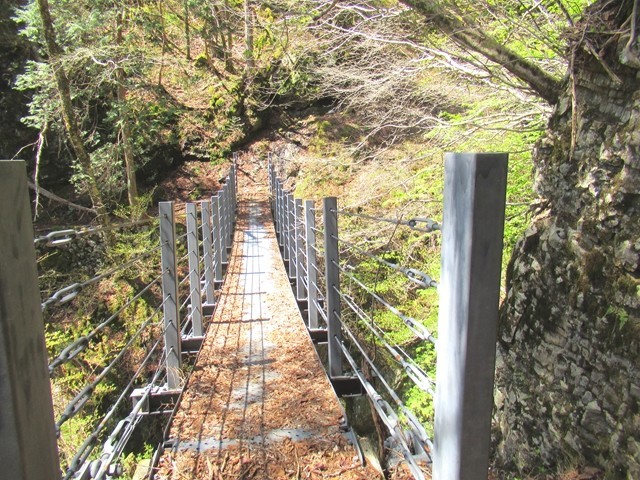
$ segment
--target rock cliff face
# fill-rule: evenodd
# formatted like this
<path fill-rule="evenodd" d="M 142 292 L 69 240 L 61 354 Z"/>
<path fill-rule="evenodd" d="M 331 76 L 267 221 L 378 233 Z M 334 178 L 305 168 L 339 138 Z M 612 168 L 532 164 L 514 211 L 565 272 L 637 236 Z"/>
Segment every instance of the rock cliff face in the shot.
<path fill-rule="evenodd" d="M 574 74 L 551 119 L 547 135 L 537 146 L 535 157 L 537 168 L 537 188 L 545 203 L 517 247 L 508 270 L 508 293 L 503 307 L 499 337 L 495 422 L 498 460 L 527 473 L 570 466 L 576 462 L 586 462 L 606 470 L 608 478 L 640 479 L 640 70 L 619 63 L 624 38 L 607 49 L 606 65 L 582 48 L 575 51 Z"/>

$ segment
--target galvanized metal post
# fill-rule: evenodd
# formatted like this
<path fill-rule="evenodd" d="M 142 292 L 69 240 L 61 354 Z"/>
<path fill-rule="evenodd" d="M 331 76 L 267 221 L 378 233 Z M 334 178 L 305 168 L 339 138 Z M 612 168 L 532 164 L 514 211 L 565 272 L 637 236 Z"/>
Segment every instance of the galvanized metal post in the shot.
<path fill-rule="evenodd" d="M 229 177 L 229 182 L 231 187 L 230 192 L 231 217 L 230 221 L 231 225 L 234 225 L 236 216 L 237 208 L 237 176 L 236 163 L 236 158 L 234 155 L 234 163 L 231 167 Z M 230 233 L 231 241 L 233 234 L 233 228 L 232 227 Z"/>
<path fill-rule="evenodd" d="M 282 220 L 283 242 L 283 258 L 287 263 L 290 259 L 290 247 L 288 231 L 289 225 L 288 218 L 289 220 L 289 194 L 283 191 L 283 215 Z"/>
<path fill-rule="evenodd" d="M 202 290 L 200 280 L 200 264 L 197 205 L 193 203 L 186 203 L 186 210 L 187 237 L 188 253 L 190 294 L 191 318 L 193 332 L 193 336 L 202 336 L 204 331 L 202 320 Z M 205 260 L 205 270 L 207 265 Z M 203 239 L 203 245 L 205 240 Z"/>
<path fill-rule="evenodd" d="M 295 203 L 293 193 L 287 195 L 288 210 L 287 233 L 288 241 L 287 239 L 289 263 L 288 274 L 291 280 L 296 280 L 296 244 L 295 235 L 296 231 L 295 226 Z"/>
<path fill-rule="evenodd" d="M 284 219 L 286 208 L 284 200 L 284 194 L 282 182 L 278 180 L 278 201 L 279 205 L 278 210 L 279 239 L 279 245 L 283 250 L 283 257 L 286 260 L 284 252 L 286 249 L 284 248 L 285 244 L 284 229 Z"/>
<path fill-rule="evenodd" d="M 234 216 L 233 211 L 233 204 L 231 196 L 232 188 L 230 185 L 227 185 L 225 189 L 225 195 L 224 193 L 225 201 L 226 218 L 225 233 L 225 245 L 227 249 L 229 253 L 232 246 L 233 230 L 233 220 Z"/>
<path fill-rule="evenodd" d="M 314 204 L 313 200 L 306 200 L 304 205 L 305 211 L 305 224 L 306 254 L 307 260 L 306 265 L 307 271 L 308 297 L 308 328 L 313 329 L 318 329 L 318 304 L 317 271 L 316 272 L 317 264 L 316 252 L 315 217 Z"/>
<path fill-rule="evenodd" d="M 304 283 L 304 274 L 302 266 L 304 262 L 303 240 L 304 241 L 303 235 L 305 231 L 304 226 L 302 212 L 302 199 L 296 199 L 294 212 L 295 216 L 295 228 L 296 250 L 296 265 L 295 269 L 296 273 L 296 296 L 298 301 L 306 300 L 306 291 Z"/>
<path fill-rule="evenodd" d="M 337 199 L 333 197 L 323 199 L 324 236 L 326 293 L 327 305 L 327 321 L 329 374 L 330 378 L 343 376 L 343 363 L 340 344 L 342 340 L 341 319 L 341 305 L 339 293 L 340 289 L 340 281 L 338 237 Z"/>
<path fill-rule="evenodd" d="M 167 371 L 167 385 L 170 390 L 180 389 L 181 349 L 180 322 L 177 271 L 176 248 L 176 234 L 173 202 L 160 202 L 159 206 L 162 271 L 162 280 L 165 348 Z"/>
<path fill-rule="evenodd" d="M 0 357 L 0 461 L 2 478 L 21 480 L 51 480 L 60 478 L 60 470 L 55 433 L 52 398 L 47 364 L 47 360 L 36 260 L 26 169 L 24 161 L 0 161 L 0 260 Z"/>
<path fill-rule="evenodd" d="M 447 154 L 445 158 L 445 178 L 441 284 L 439 288 L 440 304 L 439 308 L 435 410 L 434 480 L 486 480 L 488 473 L 496 341 L 508 154 L 463 154 Z"/>
<path fill-rule="evenodd" d="M 213 248 L 214 260 L 213 258 L 214 278 L 217 285 L 221 284 L 223 280 L 223 275 L 222 266 L 226 259 L 226 250 L 223 252 L 221 240 L 220 201 L 219 196 L 217 195 L 211 197 L 212 212 Z"/>
<path fill-rule="evenodd" d="M 211 205 L 209 201 L 201 201 L 201 217 L 203 244 L 203 256 L 205 285 L 205 302 L 202 306 L 204 315 L 211 315 L 215 307 L 215 297 L 214 290 L 215 286 L 212 241 L 213 235 L 211 223 Z"/>

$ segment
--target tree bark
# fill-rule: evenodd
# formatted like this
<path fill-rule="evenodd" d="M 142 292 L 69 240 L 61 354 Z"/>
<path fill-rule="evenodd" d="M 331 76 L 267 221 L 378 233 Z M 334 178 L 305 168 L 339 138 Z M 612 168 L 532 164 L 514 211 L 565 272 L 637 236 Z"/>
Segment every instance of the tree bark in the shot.
<path fill-rule="evenodd" d="M 188 0 L 184 0 L 184 20 L 186 51 L 186 59 L 191 61 L 191 50 L 190 46 L 191 38 L 190 30 L 189 9 Z"/>
<path fill-rule="evenodd" d="M 449 12 L 432 0 L 400 0 L 406 5 L 425 16 L 434 26 L 447 35 L 458 44 L 464 48 L 481 54 L 486 58 L 500 65 L 516 77 L 523 81 L 542 98 L 552 105 L 557 103 L 561 89 L 561 83 L 539 67 L 516 54 L 482 31 L 479 27 L 464 19 Z"/>
<path fill-rule="evenodd" d="M 126 77 L 126 73 L 120 64 L 115 71 L 117 83 L 117 98 L 121 108 L 120 113 L 122 117 L 120 124 L 120 134 L 122 142 L 124 160 L 127 182 L 128 203 L 132 207 L 136 206 L 138 202 L 138 192 L 135 171 L 135 164 L 134 153 L 131 144 L 131 128 L 130 121 L 126 112 L 127 93 L 127 89 L 125 85 Z M 120 46 L 123 42 L 124 14 L 124 10 L 117 18 L 116 44 Z"/>
<path fill-rule="evenodd" d="M 253 39 L 253 8 L 251 4 L 251 0 L 244 0 L 244 16 L 245 38 L 245 51 L 246 69 L 250 71 L 254 69 L 255 64 L 254 60 Z"/>
<path fill-rule="evenodd" d="M 61 100 L 63 120 L 70 142 L 83 171 L 87 177 L 87 189 L 94 208 L 100 216 L 102 222 L 108 222 L 107 212 L 97 184 L 96 176 L 93 169 L 89 155 L 84 145 L 81 130 L 73 109 L 71 97 L 70 82 L 62 65 L 54 65 L 53 66 L 58 92 Z M 55 64 L 63 52 L 58 43 L 49 6 L 48 0 L 37 0 L 38 9 L 43 25 L 44 35 L 49 57 L 49 62 Z"/>

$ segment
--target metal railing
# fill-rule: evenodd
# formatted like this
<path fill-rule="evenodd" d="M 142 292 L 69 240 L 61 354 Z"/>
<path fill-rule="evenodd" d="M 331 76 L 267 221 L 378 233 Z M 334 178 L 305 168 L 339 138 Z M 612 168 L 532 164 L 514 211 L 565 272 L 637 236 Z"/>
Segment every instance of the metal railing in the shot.
<path fill-rule="evenodd" d="M 507 154 L 447 154 L 445 162 L 444 218 L 442 223 L 428 218 L 417 217 L 406 220 L 377 217 L 339 209 L 336 197 L 322 199 L 322 228 L 317 228 L 314 201 L 296 199 L 278 176 L 277 160 L 269 159 L 269 177 L 272 210 L 278 242 L 298 302 L 307 309 L 307 326 L 313 338 L 325 338 L 328 343 L 328 375 L 333 380 L 356 376 L 415 479 L 425 479 L 419 461 L 433 462 L 433 478 L 440 480 L 473 480 L 487 477 L 494 366 L 506 184 Z M 346 249 L 351 259 L 364 258 L 405 277 L 416 289 L 438 288 L 439 300 L 436 383 L 402 347 L 389 338 L 386 332 L 355 298 L 363 295 L 401 321 L 416 340 L 436 344 L 436 337 L 419 320 L 407 315 L 362 280 L 358 266 L 341 261 L 341 251 Z M 442 232 L 441 282 L 419 269 L 400 265 L 339 236 L 339 217 L 353 217 L 373 222 L 384 222 L 425 234 Z M 435 399 L 434 442 L 413 411 L 407 407 L 371 357 L 361 332 L 369 333 L 377 346 L 383 347 L 415 386 Z M 375 381 L 369 380 L 356 361 L 356 355 L 374 374 Z M 316 235 L 322 235 L 324 241 L 320 248 L 316 245 Z M 327 337 L 317 334 L 325 329 Z M 356 323 L 346 321 L 355 316 Z"/>
<path fill-rule="evenodd" d="M 232 166 L 223 187 L 211 199 L 198 203 L 160 202 L 159 222 L 151 219 L 103 227 L 58 229 L 29 239 L 30 210 L 24 163 L 0 162 L 0 178 L 12 185 L 4 190 L 19 200 L 22 208 L 0 214 L 3 238 L 2 259 L 12 257 L 3 245 L 22 245 L 15 265 L 23 274 L 10 276 L 3 260 L 1 273 L 3 290 L 32 292 L 29 296 L 11 302 L 3 312 L 2 325 L 10 327 L 0 329 L 0 377 L 9 379 L 1 388 L 20 401 L 20 392 L 30 392 L 29 399 L 21 403 L 9 401 L 2 392 L 1 424 L 13 427 L 0 429 L 2 443 L 16 447 L 12 455 L 0 457 L 7 478 L 42 479 L 94 479 L 115 478 L 121 474 L 119 459 L 136 427 L 146 414 L 171 412 L 154 410 L 156 404 L 169 404 L 176 399 L 183 385 L 183 354 L 198 351 L 207 327 L 205 319 L 212 314 L 216 303 L 216 289 L 221 286 L 234 231 L 236 209 L 236 166 Z M 142 228 L 159 238 L 159 247 L 151 246 L 147 237 L 144 250 L 119 258 L 114 266 L 102 268 L 85 278 L 54 287 L 41 299 L 34 289 L 37 285 L 35 247 L 47 258 L 47 250 L 66 249 L 71 243 L 88 236 L 117 235 L 124 230 L 137 230 Z M 63 320 L 68 325 L 79 323 L 74 318 L 80 298 L 124 276 L 135 280 L 127 283 L 135 286 L 128 299 L 103 318 L 98 307 L 77 331 L 84 332 L 65 345 L 50 345 L 48 350 L 54 354 L 47 361 L 44 346 L 43 314 L 48 325 Z M 79 414 L 88 419 L 87 436 L 64 463 L 64 471 L 60 471 L 56 442 L 65 440 L 70 424 Z M 70 401 L 62 405 L 58 391 L 53 402 L 49 382 L 75 365 L 85 366 L 83 378 L 75 378 Z M 117 350 L 105 352 L 99 340 L 111 336 L 116 337 Z M 131 325 L 131 310 L 147 310 L 144 318 Z M 158 266 L 145 269 L 146 282 L 134 270 L 151 262 Z M 93 264 L 109 264 L 92 257 Z M 123 386 L 120 391 L 113 390 L 117 384 Z M 96 364 L 97 354 L 104 364 Z"/>

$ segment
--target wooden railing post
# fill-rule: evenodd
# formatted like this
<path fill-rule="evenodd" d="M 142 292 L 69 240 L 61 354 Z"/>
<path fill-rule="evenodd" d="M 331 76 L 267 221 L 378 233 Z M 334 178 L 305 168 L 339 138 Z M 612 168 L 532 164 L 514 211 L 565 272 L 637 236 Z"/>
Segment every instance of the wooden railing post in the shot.
<path fill-rule="evenodd" d="M 200 280 L 200 263 L 198 225 L 198 220 L 197 205 L 193 203 L 186 203 L 186 210 L 187 237 L 188 253 L 190 294 L 191 318 L 193 332 L 193 336 L 199 337 L 203 335 L 202 308 L 202 290 Z M 207 265 L 205 260 L 205 270 Z M 203 237 L 203 246 L 205 240 Z"/>
<path fill-rule="evenodd" d="M 165 348 L 167 372 L 167 385 L 170 390 L 180 389 L 181 347 L 180 322 L 176 254 L 176 234 L 173 202 L 160 202 L 159 205 L 162 270 L 162 279 L 164 326 Z"/>
<path fill-rule="evenodd" d="M 56 442 L 51 391 L 47 367 L 47 359 L 34 244 L 34 236 L 32 224 L 25 163 L 21 161 L 0 161 L 0 384 L 0 462 L 2 478 L 21 480 L 51 480 L 60 478 L 60 469 Z"/>
<path fill-rule="evenodd" d="M 439 289 L 440 303 L 439 309 L 435 409 L 435 448 L 433 478 L 437 480 L 486 480 L 488 473 L 496 341 L 508 154 L 470 154 L 447 154 L 445 158 L 445 179 L 441 282 Z"/>
<path fill-rule="evenodd" d="M 305 200 L 305 226 L 306 248 L 307 264 L 306 262 L 307 273 L 308 295 L 308 328 L 313 329 L 318 329 L 318 301 L 317 274 L 316 242 L 314 202 L 311 200 Z"/>
<path fill-rule="evenodd" d="M 340 285 L 338 237 L 337 199 L 333 197 L 323 199 L 324 236 L 326 292 L 327 306 L 327 321 L 329 378 L 343 376 L 343 369 L 342 350 L 340 344 L 342 340 L 341 319 Z"/>
<path fill-rule="evenodd" d="M 295 269 L 296 273 L 296 296 L 298 301 L 306 300 L 306 290 L 304 284 L 304 274 L 302 266 L 304 261 L 303 242 L 304 241 L 303 236 L 305 231 L 303 222 L 302 211 L 302 199 L 296 199 L 294 209 L 294 219 L 295 227 L 294 231 L 295 235 L 296 259 L 296 265 Z"/>

